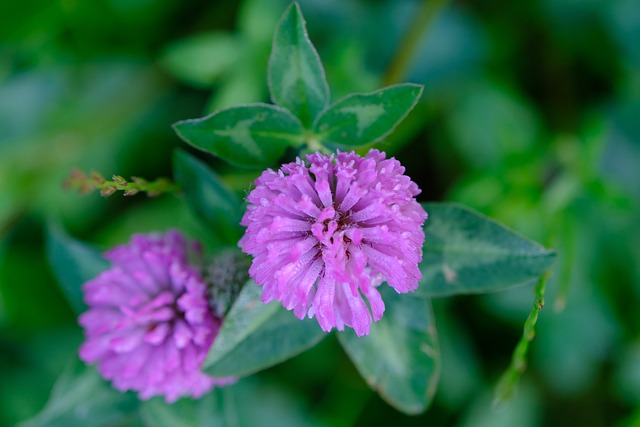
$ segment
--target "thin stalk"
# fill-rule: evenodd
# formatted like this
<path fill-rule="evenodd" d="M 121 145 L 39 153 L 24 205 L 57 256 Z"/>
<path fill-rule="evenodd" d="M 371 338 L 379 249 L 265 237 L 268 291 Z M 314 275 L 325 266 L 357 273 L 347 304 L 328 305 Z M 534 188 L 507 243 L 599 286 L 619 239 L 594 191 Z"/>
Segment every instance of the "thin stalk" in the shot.
<path fill-rule="evenodd" d="M 516 346 L 513 353 L 511 363 L 500 379 L 496 388 L 494 399 L 494 408 L 510 399 L 514 394 L 520 378 L 525 371 L 527 366 L 527 357 L 529 346 L 535 337 L 535 328 L 540 310 L 544 307 L 544 294 L 547 280 L 550 276 L 550 272 L 544 272 L 538 282 L 535 289 L 535 300 L 532 309 L 525 322 L 523 329 L 523 334 Z"/>
<path fill-rule="evenodd" d="M 423 0 L 418 12 L 401 42 L 385 74 L 383 81 L 383 86 L 387 86 L 402 81 L 406 74 L 423 35 L 432 23 L 434 18 L 447 2 L 447 0 Z"/>
<path fill-rule="evenodd" d="M 70 174 L 63 184 L 66 189 L 77 190 L 84 195 L 98 189 L 103 197 L 107 197 L 118 191 L 123 191 L 125 196 L 132 196 L 139 193 L 145 193 L 150 197 L 155 197 L 161 194 L 168 193 L 176 193 L 180 192 L 179 186 L 166 178 L 159 178 L 153 181 L 148 181 L 139 177 L 132 177 L 131 182 L 118 175 L 113 175 L 111 180 L 107 180 L 100 174 L 94 171 L 88 176 L 79 170 L 73 169 Z"/>

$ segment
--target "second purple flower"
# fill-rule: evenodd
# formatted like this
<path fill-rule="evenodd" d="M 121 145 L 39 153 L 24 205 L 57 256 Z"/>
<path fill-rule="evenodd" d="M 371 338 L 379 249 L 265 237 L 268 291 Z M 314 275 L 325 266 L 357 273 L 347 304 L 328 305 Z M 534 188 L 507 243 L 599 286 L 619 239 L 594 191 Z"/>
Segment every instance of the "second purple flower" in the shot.
<path fill-rule="evenodd" d="M 421 275 L 418 265 L 422 258 L 422 247 L 424 240 L 423 224 L 428 215 L 414 198 L 421 190 L 404 172 L 404 168 L 395 158 L 387 159 L 383 152 L 372 150 L 365 157 L 343 152 L 329 156 L 318 153 L 307 155 L 308 167 L 302 160 L 284 165 L 277 171 L 267 170 L 255 181 L 256 187 L 248 196 L 249 205 L 241 223 L 248 228 L 238 245 L 254 258 L 249 273 L 258 284 L 263 286 L 262 300 L 266 303 L 276 299 L 299 318 L 315 317 L 323 330 L 351 328 L 360 336 L 368 334 L 372 318 L 376 321 L 382 317 L 385 307 L 377 287 L 385 281 L 399 293 L 416 290 Z"/>
<path fill-rule="evenodd" d="M 200 369 L 223 321 L 211 312 L 207 294 L 207 286 L 190 257 L 201 258 L 200 245 L 189 241 L 178 231 L 170 231 L 164 234 L 134 235 L 129 243 L 113 248 L 104 254 L 113 265 L 83 286 L 88 309 L 78 320 L 85 330 L 86 339 L 79 351 L 80 358 L 88 363 L 97 363 L 99 371 L 105 378 L 112 381 L 115 388 L 122 391 L 135 390 L 143 400 L 156 395 L 164 396 L 166 401 L 171 403 L 183 396 L 198 398 L 214 387 L 235 382 L 235 378 L 214 378 L 202 373 Z"/>

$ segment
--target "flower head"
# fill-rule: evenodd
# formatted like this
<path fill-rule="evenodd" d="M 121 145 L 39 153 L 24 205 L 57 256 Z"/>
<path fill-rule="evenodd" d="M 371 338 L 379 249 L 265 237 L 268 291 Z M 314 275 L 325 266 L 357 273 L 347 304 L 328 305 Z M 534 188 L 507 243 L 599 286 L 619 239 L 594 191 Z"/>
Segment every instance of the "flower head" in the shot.
<path fill-rule="evenodd" d="M 315 316 L 322 329 L 328 331 L 335 327 L 342 331 L 345 325 L 353 328 L 358 335 L 368 334 L 372 315 L 375 322 L 382 317 L 385 307 L 377 287 L 385 281 L 400 294 L 415 290 L 421 277 L 418 265 L 422 258 L 423 224 L 428 215 L 414 198 L 421 190 L 404 173 L 404 169 L 395 158 L 387 159 L 382 151 L 372 150 L 364 158 L 352 152 L 328 156 L 318 153 L 308 155 L 309 168 L 302 160 L 283 165 L 279 171 L 267 170 L 255 181 L 256 187 L 248 196 L 249 205 L 241 223 L 248 228 L 238 246 L 254 257 L 249 274 L 263 288 L 262 299 L 265 303 L 277 299 L 299 318 Z"/>
<path fill-rule="evenodd" d="M 114 387 L 122 391 L 135 389 L 143 399 L 162 394 L 169 403 L 183 396 L 199 397 L 214 386 L 233 382 L 230 378 L 212 378 L 199 371 L 221 324 L 221 319 L 213 316 L 209 308 L 206 285 L 197 270 L 190 264 L 189 255 L 200 256 L 199 244 L 187 242 L 179 232 L 171 231 L 164 234 L 134 235 L 129 244 L 118 246 L 105 253 L 105 258 L 112 262 L 112 267 L 84 285 L 85 301 L 90 308 L 78 318 L 85 331 L 86 340 L 79 350 L 80 358 L 88 363 L 97 363 L 100 374 L 113 382 Z"/>

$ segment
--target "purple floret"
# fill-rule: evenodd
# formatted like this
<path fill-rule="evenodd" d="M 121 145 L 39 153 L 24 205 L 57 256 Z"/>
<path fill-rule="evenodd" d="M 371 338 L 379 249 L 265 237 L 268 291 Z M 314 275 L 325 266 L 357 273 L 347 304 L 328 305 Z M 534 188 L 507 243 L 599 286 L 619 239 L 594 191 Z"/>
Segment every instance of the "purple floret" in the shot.
<path fill-rule="evenodd" d="M 78 320 L 85 332 L 86 339 L 79 351 L 80 358 L 88 363 L 96 363 L 99 371 L 105 378 L 112 381 L 115 388 L 122 391 L 135 390 L 143 400 L 156 395 L 163 395 L 168 403 L 184 396 L 200 397 L 214 386 L 234 382 L 233 378 L 213 378 L 202 373 L 200 369 L 221 325 L 221 319 L 213 316 L 208 304 L 206 285 L 196 268 L 191 265 L 188 257 L 201 255 L 199 245 L 189 242 L 177 231 L 170 231 L 165 234 L 134 235 L 129 244 L 118 246 L 105 253 L 105 258 L 112 262 L 112 267 L 84 285 L 85 301 L 89 308 Z"/>

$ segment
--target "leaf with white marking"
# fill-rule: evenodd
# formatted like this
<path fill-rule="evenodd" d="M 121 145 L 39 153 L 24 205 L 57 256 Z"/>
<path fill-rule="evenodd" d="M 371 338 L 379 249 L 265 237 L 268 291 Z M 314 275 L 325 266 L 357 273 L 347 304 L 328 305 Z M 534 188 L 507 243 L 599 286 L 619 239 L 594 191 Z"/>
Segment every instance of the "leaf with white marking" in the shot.
<path fill-rule="evenodd" d="M 526 238 L 519 235 L 493 220 L 475 211 L 460 205 L 449 203 L 430 203 L 422 205 L 430 216 L 425 224 L 426 239 L 423 249 L 423 259 L 420 266 L 423 276 L 417 293 L 428 296 L 442 296 L 455 294 L 478 293 L 503 290 L 513 286 L 532 282 L 551 266 L 555 253 Z"/>
<path fill-rule="evenodd" d="M 289 110 L 300 119 L 305 126 L 310 127 L 316 117 L 327 105 L 329 101 L 329 89 L 322 64 L 318 55 L 308 36 L 304 19 L 298 4 L 294 2 L 284 13 L 274 35 L 273 45 L 268 68 L 268 82 L 272 100 L 276 104 Z"/>
<path fill-rule="evenodd" d="M 392 132 L 397 125 L 406 117 L 416 104 L 423 90 L 422 85 L 410 84 L 402 84 L 384 88 L 367 94 L 356 94 L 350 95 L 336 102 L 321 114 L 314 125 L 314 131 L 321 141 L 331 146 L 345 147 L 352 148 L 369 144 L 380 140 Z"/>
<path fill-rule="evenodd" d="M 188 143 L 202 150 L 210 153 L 236 166 L 260 169 L 274 164 L 284 153 L 288 146 L 300 144 L 304 139 L 302 126 L 299 120 L 286 110 L 276 106 L 261 103 L 257 103 L 221 110 L 203 118 L 182 121 L 174 124 L 174 129 L 181 138 Z"/>
<path fill-rule="evenodd" d="M 358 370 L 372 389 L 376 390 L 385 400 L 398 409 L 409 414 L 417 414 L 426 410 L 435 393 L 440 371 L 440 353 L 429 299 L 415 294 L 400 295 L 388 286 L 382 286 L 380 290 L 386 305 L 385 313 L 382 319 L 371 325 L 370 336 L 358 337 L 352 329 L 337 334 L 340 342 Z"/>

